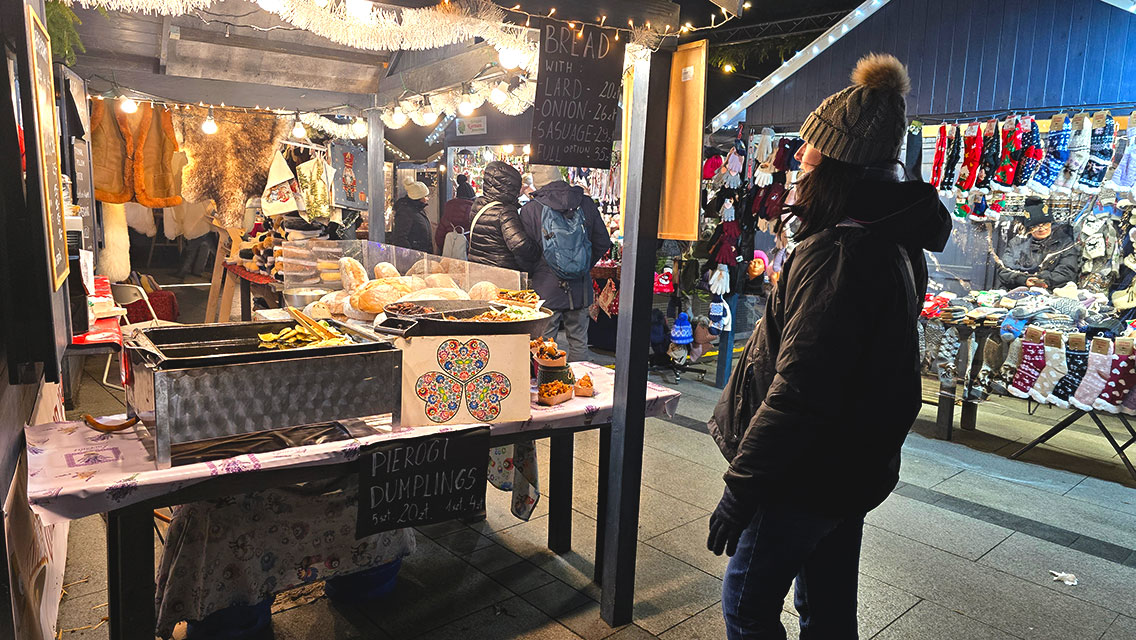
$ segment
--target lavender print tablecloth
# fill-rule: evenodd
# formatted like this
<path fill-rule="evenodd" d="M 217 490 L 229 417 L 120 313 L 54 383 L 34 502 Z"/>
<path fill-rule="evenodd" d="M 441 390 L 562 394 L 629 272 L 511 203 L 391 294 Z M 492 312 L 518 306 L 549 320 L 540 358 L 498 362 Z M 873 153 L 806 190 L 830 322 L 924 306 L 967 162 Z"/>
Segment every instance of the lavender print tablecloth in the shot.
<path fill-rule="evenodd" d="M 417 428 L 392 430 L 389 426 L 375 425 L 376 434 L 353 439 L 290 448 L 264 453 L 242 455 L 223 460 L 186 465 L 167 469 L 156 469 L 137 429 L 105 435 L 90 428 L 80 421 L 39 424 L 26 429 L 28 456 L 28 493 L 31 506 L 47 524 L 101 513 L 160 496 L 218 475 L 268 469 L 336 464 L 357 459 L 361 447 L 383 441 L 467 428 L 462 426 Z M 544 437 L 550 430 L 611 422 L 614 372 L 594 363 L 572 363 L 576 376 L 591 375 L 597 393 L 595 397 L 574 399 L 551 408 L 534 403 L 530 420 L 491 425 L 491 435 L 531 431 L 535 437 Z M 491 451 L 489 477 L 496 487 L 514 491 L 514 513 L 526 518 L 539 497 L 534 449 L 522 447 L 520 459 L 499 447 Z M 676 390 L 647 382 L 647 415 L 673 414 L 680 396 Z"/>

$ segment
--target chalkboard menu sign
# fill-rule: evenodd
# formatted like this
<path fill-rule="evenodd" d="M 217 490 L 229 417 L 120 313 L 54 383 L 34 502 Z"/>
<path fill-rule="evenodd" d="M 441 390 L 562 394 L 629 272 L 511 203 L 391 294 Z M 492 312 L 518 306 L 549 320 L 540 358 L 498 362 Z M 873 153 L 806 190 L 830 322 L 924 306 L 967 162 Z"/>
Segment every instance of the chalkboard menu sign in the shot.
<path fill-rule="evenodd" d="M 363 451 L 359 460 L 359 497 L 356 539 L 393 529 L 420 526 L 484 512 L 489 431 L 488 426 L 438 433 L 425 437 L 381 443 Z"/>
<path fill-rule="evenodd" d="M 540 57 L 531 135 L 530 163 L 579 167 L 610 168 L 614 135 L 619 122 L 618 103 L 622 93 L 621 86 L 625 41 L 616 39 L 615 31 L 589 25 L 579 25 L 575 29 L 565 23 L 545 21 L 540 26 Z"/>

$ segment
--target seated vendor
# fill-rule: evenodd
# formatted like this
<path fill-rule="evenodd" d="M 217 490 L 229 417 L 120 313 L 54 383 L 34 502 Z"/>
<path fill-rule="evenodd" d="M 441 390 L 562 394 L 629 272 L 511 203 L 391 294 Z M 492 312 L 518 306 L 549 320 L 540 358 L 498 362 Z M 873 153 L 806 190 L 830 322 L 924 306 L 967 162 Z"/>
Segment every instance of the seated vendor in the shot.
<path fill-rule="evenodd" d="M 997 261 L 999 267 L 996 284 L 999 288 L 1010 289 L 1022 286 L 1040 287 L 1052 290 L 1074 280 L 1079 272 L 1079 253 L 1076 248 L 1072 229 L 1068 225 L 1055 223 L 1044 201 L 1035 197 L 1030 197 L 1026 199 L 1025 209 L 1027 216 L 1025 220 L 1026 234 L 1013 236 Z"/>

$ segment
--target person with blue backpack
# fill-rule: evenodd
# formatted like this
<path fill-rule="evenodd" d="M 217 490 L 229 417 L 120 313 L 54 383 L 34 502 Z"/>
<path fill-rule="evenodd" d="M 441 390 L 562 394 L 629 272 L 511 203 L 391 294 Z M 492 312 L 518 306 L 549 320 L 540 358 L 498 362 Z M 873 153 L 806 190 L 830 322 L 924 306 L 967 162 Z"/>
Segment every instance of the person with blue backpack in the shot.
<path fill-rule="evenodd" d="M 531 286 L 545 302 L 544 307 L 554 313 L 543 337 L 555 339 L 562 325 L 568 339 L 566 347 L 569 361 L 585 360 L 588 352 L 587 335 L 589 323 L 589 309 L 594 301 L 591 267 L 610 250 L 612 243 L 597 206 L 581 187 L 569 185 L 564 179 L 559 167 L 547 165 L 532 165 L 531 170 L 536 191 L 531 194 L 531 200 L 520 209 L 520 216 L 527 236 L 542 247 L 542 256 L 530 273 Z"/>

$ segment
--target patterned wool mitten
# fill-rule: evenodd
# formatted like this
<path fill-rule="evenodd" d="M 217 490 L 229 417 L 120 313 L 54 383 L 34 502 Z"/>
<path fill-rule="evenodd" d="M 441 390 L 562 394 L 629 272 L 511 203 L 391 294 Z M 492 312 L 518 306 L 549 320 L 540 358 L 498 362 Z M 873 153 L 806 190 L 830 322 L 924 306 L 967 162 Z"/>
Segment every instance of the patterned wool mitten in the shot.
<path fill-rule="evenodd" d="M 1089 159 L 1090 151 L 1090 143 L 1092 122 L 1090 117 L 1084 117 L 1081 126 L 1072 130 L 1069 145 L 1069 157 L 1060 175 L 1054 185 L 1053 190 L 1066 195 L 1071 194 L 1073 186 L 1077 183 L 1080 175 Z"/>
<path fill-rule="evenodd" d="M 1092 129 L 1090 140 L 1090 153 L 1089 158 L 1076 186 L 1077 190 L 1089 194 L 1099 194 L 1102 182 L 1111 162 L 1115 143 L 1115 122 L 1112 116 L 1108 114 L 1102 127 Z"/>
<path fill-rule="evenodd" d="M 961 140 L 962 136 L 958 126 L 954 125 L 949 129 L 947 142 L 948 147 L 943 169 L 942 180 L 940 186 L 940 191 L 949 191 L 955 179 L 957 166 L 959 162 L 961 154 Z"/>
<path fill-rule="evenodd" d="M 995 190 L 1008 191 L 1012 188 L 1017 167 L 1023 150 L 1022 143 L 1025 132 L 1022 122 L 1013 119 L 1003 124 L 1002 150 L 999 166 L 995 173 L 992 186 Z"/>
<path fill-rule="evenodd" d="M 956 363 L 960 346 L 960 340 L 957 328 L 953 326 L 945 327 L 940 342 L 935 364 L 939 374 L 940 383 L 946 385 L 954 382 L 957 370 Z"/>
<path fill-rule="evenodd" d="M 1060 176 L 1068 159 L 1070 135 L 1070 120 L 1065 118 L 1061 129 L 1056 131 L 1051 128 L 1047 140 L 1047 151 L 1044 159 L 1033 176 L 1026 184 L 1027 188 L 1044 197 L 1048 197 L 1052 186 Z"/>
<path fill-rule="evenodd" d="M 928 372 L 933 372 L 937 373 L 936 363 L 940 346 L 944 333 L 944 327 L 940 322 L 934 321 L 929 321 L 926 325 L 924 331 L 925 350 L 924 354 L 923 365 Z"/>
<path fill-rule="evenodd" d="M 938 190 L 942 180 L 943 166 L 945 159 L 947 144 L 947 126 L 943 123 L 939 128 L 938 136 L 936 140 L 935 151 L 930 184 Z"/>
<path fill-rule="evenodd" d="M 973 188 L 977 178 L 979 165 L 981 160 L 983 147 L 983 137 L 980 123 L 974 122 L 966 127 L 964 135 L 964 148 L 962 164 L 960 168 L 956 187 L 960 190 L 965 192 Z"/>
<path fill-rule="evenodd" d="M 1018 165 L 1014 181 L 1015 186 L 1023 187 L 1038 169 L 1044 157 L 1040 131 L 1036 120 L 1029 117 L 1029 130 L 1023 135 L 1023 151 L 1021 159 Z"/>
<path fill-rule="evenodd" d="M 1007 388 L 1012 381 L 1021 358 L 1022 352 L 1022 342 L 1020 338 L 1009 343 L 1005 359 L 992 383 L 992 392 L 1001 395 L 1008 395 Z"/>
<path fill-rule="evenodd" d="M 1026 398 L 1030 397 L 1029 391 L 1032 389 L 1045 365 L 1045 352 L 1043 344 L 1039 342 L 1027 342 L 1023 341 L 1021 345 L 1021 358 L 1010 387 L 1007 389 L 1010 394 L 1020 398 Z"/>
<path fill-rule="evenodd" d="M 1063 345 L 1056 347 L 1047 345 L 1044 347 L 1045 365 L 1033 387 L 1029 390 L 1028 394 L 1034 401 L 1043 404 L 1048 402 L 1048 398 L 1059 380 L 1067 374 L 1067 360 L 1065 347 Z"/>
<path fill-rule="evenodd" d="M 988 193 L 994 173 L 998 167 L 1001 149 L 1000 142 L 1000 132 L 997 120 L 991 120 L 984 126 L 983 147 L 975 188 Z"/>
<path fill-rule="evenodd" d="M 1068 400 L 1071 405 L 1083 411 L 1089 411 L 1093 409 L 1092 404 L 1104 389 L 1110 375 L 1112 357 L 1110 345 L 1109 354 L 1089 353 L 1086 372 L 1081 382 L 1074 393 Z"/>
<path fill-rule="evenodd" d="M 993 392 L 993 384 L 1005 360 L 1007 352 L 1007 345 L 996 336 L 988 336 L 983 347 L 983 359 L 977 378 L 977 382 L 987 394 Z"/>
<path fill-rule="evenodd" d="M 1136 183 L 1136 118 L 1130 117 L 1127 133 L 1127 145 L 1110 180 L 1106 183 L 1109 188 L 1120 194 L 1125 194 L 1131 191 Z"/>
<path fill-rule="evenodd" d="M 1069 408 L 1069 398 L 1077 389 L 1086 374 L 1089 354 L 1088 350 L 1079 350 L 1067 349 L 1066 354 L 1066 366 L 1068 371 L 1059 381 L 1047 399 L 1049 403 L 1062 408 Z"/>
<path fill-rule="evenodd" d="M 1136 387 L 1130 390 L 1119 408 L 1119 412 L 1132 416 L 1136 416 Z"/>
<path fill-rule="evenodd" d="M 1124 401 L 1136 382 L 1136 358 L 1132 355 L 1115 355 L 1112 360 L 1112 367 L 1109 371 L 1109 376 L 1104 389 L 1092 404 L 1094 409 L 1111 413 L 1118 413 L 1120 404 Z"/>

